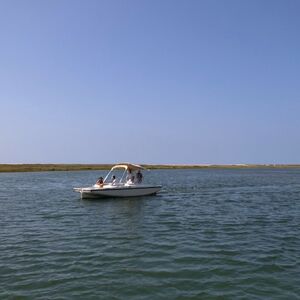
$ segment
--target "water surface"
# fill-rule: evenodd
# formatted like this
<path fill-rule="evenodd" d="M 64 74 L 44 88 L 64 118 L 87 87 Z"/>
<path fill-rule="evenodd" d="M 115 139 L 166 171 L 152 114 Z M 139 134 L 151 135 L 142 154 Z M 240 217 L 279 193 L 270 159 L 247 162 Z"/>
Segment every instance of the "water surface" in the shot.
<path fill-rule="evenodd" d="M 148 182 L 164 184 L 162 192 L 156 196 L 136 198 L 93 201 L 80 200 L 79 195 L 72 191 L 72 187 L 88 185 L 106 173 L 100 171 L 26 173 L 0 173 L 0 299 L 300 299 L 300 169 L 247 169 L 235 170 L 202 170 L 159 170 L 144 174 Z"/>

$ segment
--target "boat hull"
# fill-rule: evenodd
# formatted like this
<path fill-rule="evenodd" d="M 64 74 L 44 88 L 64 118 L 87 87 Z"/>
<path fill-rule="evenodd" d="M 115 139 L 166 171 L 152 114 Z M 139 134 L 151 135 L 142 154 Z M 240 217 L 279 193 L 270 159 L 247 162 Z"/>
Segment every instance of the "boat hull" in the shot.
<path fill-rule="evenodd" d="M 125 187 L 95 188 L 76 188 L 74 189 L 75 191 L 80 193 L 82 199 L 101 198 L 114 198 L 135 197 L 144 196 L 156 194 L 161 188 L 161 186 L 149 186 L 143 185 L 145 186 L 131 186 Z"/>

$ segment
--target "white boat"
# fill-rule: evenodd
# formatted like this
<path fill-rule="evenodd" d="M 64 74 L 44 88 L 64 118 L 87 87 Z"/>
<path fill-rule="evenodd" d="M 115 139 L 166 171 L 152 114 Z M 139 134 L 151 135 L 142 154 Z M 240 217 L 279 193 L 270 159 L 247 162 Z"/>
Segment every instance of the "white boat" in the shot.
<path fill-rule="evenodd" d="M 103 181 L 103 184 L 96 184 L 92 186 L 88 187 L 78 188 L 74 188 L 74 191 L 80 193 L 82 199 L 89 198 L 96 198 L 119 197 L 132 197 L 152 195 L 156 194 L 160 190 L 162 186 L 160 185 L 154 185 L 141 183 L 137 183 L 136 180 L 132 180 L 134 176 L 128 180 L 128 173 L 137 171 L 140 172 L 144 169 L 142 166 L 134 164 L 125 163 L 113 166 L 109 173 L 106 176 Z M 108 182 L 111 174 L 119 170 L 123 170 L 121 177 L 118 181 L 112 182 Z"/>

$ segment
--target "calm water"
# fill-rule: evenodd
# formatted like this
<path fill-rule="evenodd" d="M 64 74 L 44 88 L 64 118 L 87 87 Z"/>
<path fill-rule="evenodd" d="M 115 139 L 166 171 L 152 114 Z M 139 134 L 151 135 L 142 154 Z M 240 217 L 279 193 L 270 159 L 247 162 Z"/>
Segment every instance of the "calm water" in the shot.
<path fill-rule="evenodd" d="M 93 183 L 103 172 L 65 172 L 0 174 L 0 299 L 300 299 L 300 170 L 254 170 L 164 170 L 148 172 L 144 176 L 151 182 L 164 184 L 164 190 L 156 196 L 118 200 L 82 201 L 77 194 L 72 192 L 72 187 Z"/>

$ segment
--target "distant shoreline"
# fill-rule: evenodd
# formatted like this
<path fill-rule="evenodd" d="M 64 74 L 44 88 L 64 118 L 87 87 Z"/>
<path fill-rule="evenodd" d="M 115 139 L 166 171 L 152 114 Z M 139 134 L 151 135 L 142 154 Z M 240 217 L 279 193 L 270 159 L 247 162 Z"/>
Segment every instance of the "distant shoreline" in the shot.
<path fill-rule="evenodd" d="M 32 172 L 55 171 L 73 171 L 96 170 L 107 170 L 111 168 L 114 164 L 0 164 L 0 172 Z M 258 168 L 277 168 L 275 169 L 284 168 L 300 168 L 300 164 L 239 164 L 225 165 L 205 164 L 201 164 L 167 165 L 157 165 L 141 164 L 147 169 L 235 169 Z"/>

